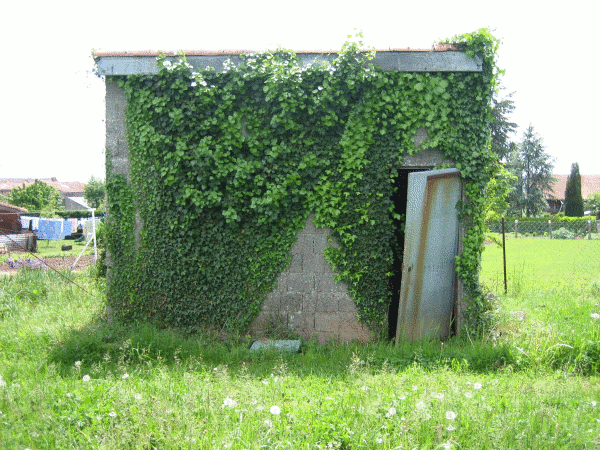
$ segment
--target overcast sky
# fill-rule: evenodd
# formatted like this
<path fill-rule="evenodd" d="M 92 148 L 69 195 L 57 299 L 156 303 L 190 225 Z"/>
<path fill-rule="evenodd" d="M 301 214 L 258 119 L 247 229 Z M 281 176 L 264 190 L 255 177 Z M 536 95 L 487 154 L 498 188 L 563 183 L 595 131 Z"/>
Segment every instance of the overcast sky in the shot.
<path fill-rule="evenodd" d="M 515 111 L 512 118 L 520 127 L 513 140 L 519 141 L 530 123 L 543 140 L 546 150 L 555 160 L 554 174 L 568 174 L 572 163 L 579 162 L 581 174 L 600 174 L 600 148 L 597 138 L 599 91 L 595 63 L 598 8 L 593 2 L 571 1 L 566 4 L 524 0 L 497 2 L 472 1 L 384 2 L 375 0 L 360 6 L 348 1 L 309 0 L 301 2 L 266 1 L 188 2 L 173 0 L 163 4 L 107 0 L 102 2 L 13 2 L 3 8 L 0 33 L 4 47 L 1 68 L 3 117 L 0 121 L 1 141 L 0 178 L 34 177 L 56 177 L 61 181 L 88 181 L 92 175 L 104 178 L 104 82 L 90 74 L 92 67 L 91 50 L 192 50 L 243 49 L 262 50 L 279 46 L 296 50 L 318 49 L 337 50 L 355 29 L 363 30 L 365 44 L 377 48 L 430 47 L 436 40 L 486 27 L 503 41 L 499 53 L 499 65 L 507 71 L 503 81 L 507 92 L 514 91 Z"/>

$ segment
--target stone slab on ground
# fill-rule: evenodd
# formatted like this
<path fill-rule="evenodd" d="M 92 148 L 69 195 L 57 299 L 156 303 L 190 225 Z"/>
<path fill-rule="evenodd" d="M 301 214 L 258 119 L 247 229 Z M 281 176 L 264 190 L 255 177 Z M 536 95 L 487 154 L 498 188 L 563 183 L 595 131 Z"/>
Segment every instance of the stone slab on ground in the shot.
<path fill-rule="evenodd" d="M 251 346 L 249 350 L 263 350 L 271 348 L 274 348 L 281 351 L 292 352 L 296 353 L 300 351 L 301 340 L 266 340 L 264 341 L 254 341 Z"/>

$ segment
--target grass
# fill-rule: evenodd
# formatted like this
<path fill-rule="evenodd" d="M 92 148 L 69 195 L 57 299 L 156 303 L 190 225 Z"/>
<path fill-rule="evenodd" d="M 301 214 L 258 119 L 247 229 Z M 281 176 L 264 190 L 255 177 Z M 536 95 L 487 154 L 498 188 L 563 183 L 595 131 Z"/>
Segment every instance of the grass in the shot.
<path fill-rule="evenodd" d="M 506 297 L 496 288 L 498 315 L 497 328 L 482 338 L 466 335 L 445 341 L 355 344 L 320 345 L 305 340 L 299 354 L 281 354 L 274 351 L 249 352 L 250 338 L 241 334 L 223 338 L 213 333 L 192 336 L 143 324 L 106 323 L 104 286 L 85 273 L 73 275 L 82 290 L 51 272 L 26 271 L 0 281 L 0 449 L 90 448 L 97 449 L 144 449 L 377 448 L 590 449 L 600 447 L 600 355 L 594 352 L 600 344 L 600 322 L 590 315 L 600 312 L 600 291 L 594 283 L 600 276 L 592 247 L 535 247 L 523 238 L 508 249 L 514 274 Z M 490 287 L 497 277 L 499 252 L 491 246 L 484 254 L 482 277 Z M 512 314 L 523 311 L 525 320 Z M 561 257 L 563 270 L 554 262 Z"/>
<path fill-rule="evenodd" d="M 38 257 L 43 259 L 47 258 L 70 257 L 77 257 L 85 247 L 85 242 L 76 243 L 72 240 L 63 240 L 59 241 L 45 240 L 41 240 L 37 242 L 37 252 L 33 253 Z M 9 257 L 13 258 L 15 260 L 22 258 L 24 259 L 31 256 L 28 252 L 20 253 L 11 252 L 11 254 L 4 254 L 0 255 L 0 264 L 4 263 Z M 91 242 L 86 249 L 83 255 L 93 255 L 94 253 L 93 242 Z M 61 248 L 63 244 L 72 245 L 72 250 L 63 251 Z"/>

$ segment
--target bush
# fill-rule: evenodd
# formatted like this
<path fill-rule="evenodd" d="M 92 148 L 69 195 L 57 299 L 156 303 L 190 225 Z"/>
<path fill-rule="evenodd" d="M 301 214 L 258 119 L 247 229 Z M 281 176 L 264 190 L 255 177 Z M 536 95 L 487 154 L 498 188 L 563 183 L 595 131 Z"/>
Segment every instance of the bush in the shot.
<path fill-rule="evenodd" d="M 556 239 L 573 239 L 575 234 L 563 227 L 562 227 L 552 233 L 552 237 Z"/>

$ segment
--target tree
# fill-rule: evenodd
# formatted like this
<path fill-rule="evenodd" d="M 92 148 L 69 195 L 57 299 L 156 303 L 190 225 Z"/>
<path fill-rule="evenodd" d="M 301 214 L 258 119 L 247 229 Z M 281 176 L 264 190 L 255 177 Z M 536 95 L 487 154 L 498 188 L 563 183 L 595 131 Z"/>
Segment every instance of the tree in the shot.
<path fill-rule="evenodd" d="M 99 208 L 104 202 L 106 195 L 106 189 L 105 182 L 92 176 L 88 182 L 88 183 L 84 185 L 84 197 L 89 206 L 93 208 Z"/>
<path fill-rule="evenodd" d="M 576 217 L 580 217 L 584 215 L 584 205 L 581 190 L 581 175 L 580 175 L 578 163 L 573 163 L 571 169 L 571 173 L 567 179 L 565 195 L 565 216 Z"/>
<path fill-rule="evenodd" d="M 589 211 L 599 219 L 600 219 L 600 192 L 596 192 L 589 194 L 585 201 L 585 211 Z"/>
<path fill-rule="evenodd" d="M 492 107 L 491 111 L 492 121 L 491 127 L 492 145 L 492 150 L 497 154 L 500 161 L 507 162 L 510 154 L 510 140 L 509 135 L 514 134 L 517 128 L 517 124 L 509 121 L 508 116 L 515 110 L 514 101 L 512 100 L 513 92 L 502 98 L 498 98 L 498 94 L 506 88 L 501 87 L 492 99 Z"/>
<path fill-rule="evenodd" d="M 516 176 L 512 191 L 509 197 L 510 213 L 520 216 L 525 213 L 527 217 L 538 215 L 547 205 L 544 195 L 545 191 L 550 191 L 553 181 L 552 172 L 554 159 L 546 153 L 540 137 L 535 133 L 531 123 L 523 136 L 522 141 L 517 145 L 513 146 L 507 166 L 511 173 Z"/>
<path fill-rule="evenodd" d="M 17 206 L 23 207 L 32 212 L 39 212 L 43 210 L 52 211 L 60 209 L 60 192 L 53 187 L 43 182 L 36 179 L 33 183 L 26 186 L 24 182 L 21 187 L 13 188 L 7 197 L 10 204 Z"/>

